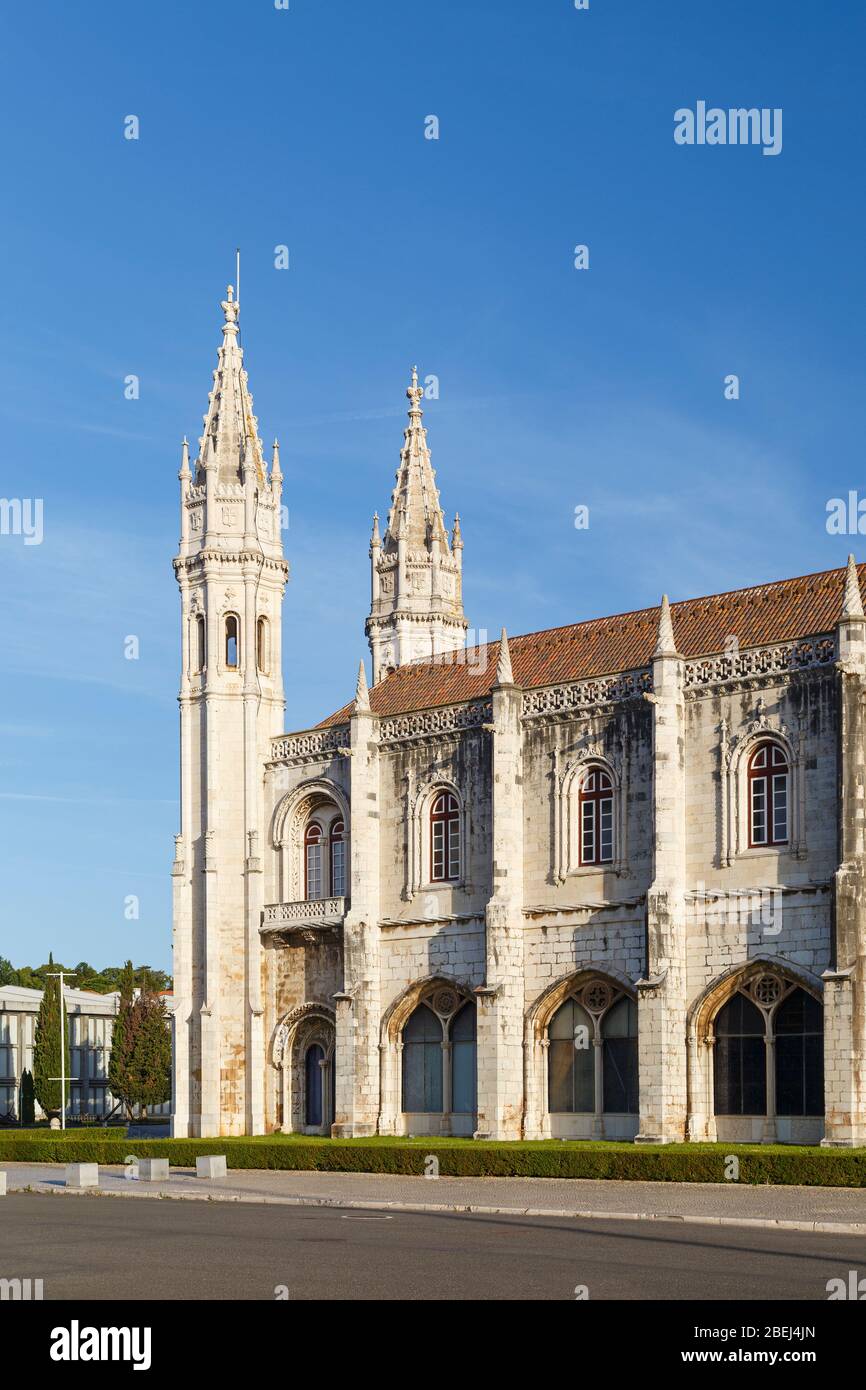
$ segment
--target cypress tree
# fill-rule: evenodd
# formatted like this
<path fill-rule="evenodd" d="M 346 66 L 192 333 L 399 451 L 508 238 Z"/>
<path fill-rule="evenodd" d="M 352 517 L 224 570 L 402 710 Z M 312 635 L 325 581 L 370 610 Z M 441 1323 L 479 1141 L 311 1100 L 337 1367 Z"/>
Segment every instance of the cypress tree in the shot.
<path fill-rule="evenodd" d="M 133 1068 L 134 1076 L 134 1100 L 145 1110 L 169 1100 L 171 1093 L 171 1040 L 168 1015 L 162 1000 L 155 994 L 142 991 L 135 1005 L 136 1015 Z"/>
<path fill-rule="evenodd" d="M 33 1079 L 35 1096 L 45 1113 L 59 1112 L 62 1104 L 61 1069 L 61 1008 L 60 983 L 58 977 L 47 977 L 36 1021 L 33 1054 Z M 68 1079 L 70 1072 L 68 1026 L 64 1020 L 63 1037 L 64 1059 L 63 1069 Z"/>
<path fill-rule="evenodd" d="M 20 1088 L 19 1122 L 24 1127 L 34 1126 L 35 1121 L 35 1096 L 33 1074 L 26 1068 L 22 1074 Z"/>
<path fill-rule="evenodd" d="M 135 1010 L 134 991 L 134 975 L 132 962 L 127 960 L 121 973 L 119 1011 L 113 1023 L 111 1053 L 108 1073 L 109 1089 L 114 1098 L 122 1103 L 129 1118 L 132 1114 L 132 1107 L 135 1102 L 134 1054 L 138 1017 Z"/>

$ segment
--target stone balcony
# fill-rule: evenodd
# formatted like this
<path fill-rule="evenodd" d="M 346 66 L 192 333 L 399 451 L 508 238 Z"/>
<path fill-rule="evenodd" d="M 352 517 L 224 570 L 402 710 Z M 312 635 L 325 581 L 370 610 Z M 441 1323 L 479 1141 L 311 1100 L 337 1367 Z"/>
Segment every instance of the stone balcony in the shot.
<path fill-rule="evenodd" d="M 340 936 L 345 915 L 349 906 L 349 899 L 345 897 L 334 897 L 325 899 L 271 904 L 264 907 L 260 934 L 264 942 L 288 945 L 307 944 L 328 939 L 337 940 Z"/>

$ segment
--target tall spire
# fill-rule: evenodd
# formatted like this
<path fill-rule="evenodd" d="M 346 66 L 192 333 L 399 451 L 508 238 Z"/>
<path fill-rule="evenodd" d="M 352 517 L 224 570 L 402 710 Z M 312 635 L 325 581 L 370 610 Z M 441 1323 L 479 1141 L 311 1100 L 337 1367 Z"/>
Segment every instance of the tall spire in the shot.
<path fill-rule="evenodd" d="M 377 520 L 370 543 L 372 609 L 365 628 L 371 648 L 373 683 L 377 684 L 388 671 L 412 661 L 429 660 L 463 647 L 467 625 L 462 606 L 462 543 L 458 522 L 450 545 L 423 423 L 422 392 L 417 367 L 413 367 L 406 394 L 409 402 L 408 417 L 386 527 L 380 542 Z"/>
<path fill-rule="evenodd" d="M 857 566 L 853 554 L 849 554 L 847 564 L 842 612 L 842 618 L 856 618 L 864 616 L 864 611 L 858 576 Z"/>
<path fill-rule="evenodd" d="M 653 656 L 677 655 L 674 636 L 670 606 L 667 594 L 663 594 L 660 608 L 656 647 Z"/>
<path fill-rule="evenodd" d="M 424 426 L 421 405 L 423 390 L 419 384 L 417 367 L 413 367 L 410 384 L 406 392 L 410 405 L 408 413 L 409 424 L 404 433 L 404 441 L 383 544 L 385 554 L 396 547 L 402 511 L 406 514 L 405 537 L 413 549 L 425 548 L 429 554 L 435 547 L 445 554 L 449 552 L 447 536 Z"/>
<path fill-rule="evenodd" d="M 209 394 L 208 404 L 196 467 L 196 481 L 201 482 L 205 469 L 216 468 L 219 483 L 242 483 L 245 463 L 254 467 L 260 483 L 265 479 L 262 443 L 258 433 L 258 423 L 253 411 L 253 401 L 248 387 L 247 374 L 243 367 L 243 349 L 238 345 L 239 323 L 239 303 L 234 297 L 234 288 L 229 284 L 226 298 L 221 304 L 224 316 L 222 327 L 223 340 L 218 352 L 218 365 L 213 374 L 213 387 Z"/>

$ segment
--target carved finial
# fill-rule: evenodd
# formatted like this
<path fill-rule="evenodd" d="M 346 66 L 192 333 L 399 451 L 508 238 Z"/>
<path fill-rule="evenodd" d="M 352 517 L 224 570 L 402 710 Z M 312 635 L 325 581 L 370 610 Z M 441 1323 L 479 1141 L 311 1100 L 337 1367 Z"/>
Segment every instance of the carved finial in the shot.
<path fill-rule="evenodd" d="M 460 524 L 459 513 L 455 513 L 455 517 L 451 540 L 452 549 L 463 549 L 462 534 Z"/>
<path fill-rule="evenodd" d="M 227 298 L 221 304 L 225 318 L 223 329 L 224 334 L 237 334 L 238 324 L 239 303 L 234 298 L 234 287 L 230 285 L 227 288 Z"/>
<path fill-rule="evenodd" d="M 422 413 L 420 407 L 420 402 L 423 396 L 423 389 L 419 386 L 417 368 L 413 366 L 411 382 L 406 394 L 410 402 L 410 418 L 416 415 L 419 419 Z"/>
<path fill-rule="evenodd" d="M 864 617 L 864 611 L 856 564 L 853 554 L 849 554 L 847 564 L 842 612 L 841 617 L 846 618 L 860 618 Z"/>
<path fill-rule="evenodd" d="M 656 647 L 653 656 L 677 655 L 669 600 L 667 594 L 663 594 L 660 609 Z"/>
<path fill-rule="evenodd" d="M 282 473 L 280 463 L 279 444 L 277 439 L 275 438 L 273 443 L 273 447 L 271 469 L 271 474 L 272 480 L 282 480 Z"/>
<path fill-rule="evenodd" d="M 182 480 L 186 480 L 190 478 L 191 474 L 189 464 L 189 446 L 187 438 L 184 436 L 182 444 L 182 457 L 181 466 L 178 477 Z"/>
<path fill-rule="evenodd" d="M 355 697 L 354 710 L 355 713 L 369 712 L 370 708 L 369 693 L 366 676 L 364 661 L 360 661 Z"/>
<path fill-rule="evenodd" d="M 500 646 L 497 664 L 496 679 L 496 685 L 510 685 L 514 684 L 510 654 L 506 630 L 503 625 L 501 632 Z"/>
<path fill-rule="evenodd" d="M 378 547 L 381 545 L 381 541 L 379 529 L 379 517 L 378 512 L 374 512 L 371 540 L 371 547 Z"/>

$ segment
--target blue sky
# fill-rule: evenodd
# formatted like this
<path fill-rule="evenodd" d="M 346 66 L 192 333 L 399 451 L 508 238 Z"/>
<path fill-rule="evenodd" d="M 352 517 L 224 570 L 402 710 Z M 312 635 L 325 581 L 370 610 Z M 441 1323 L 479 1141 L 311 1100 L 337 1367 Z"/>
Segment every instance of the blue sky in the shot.
<path fill-rule="evenodd" d="M 307 727 L 348 699 L 365 645 L 370 517 L 387 506 L 400 444 L 409 366 L 440 377 L 440 400 L 427 403 L 426 420 L 445 511 L 462 513 L 466 612 L 475 629 L 525 631 L 718 590 L 838 565 L 858 540 L 826 534 L 826 503 L 862 480 L 864 293 L 861 69 L 866 17 L 856 0 L 821 5 L 801 0 L 594 0 L 580 13 L 570 0 L 291 1 L 287 12 L 267 0 L 76 8 L 50 0 L 5 13 L 2 133 L 2 497 L 44 498 L 44 543 L 0 535 L 5 651 L 0 712 L 0 829 L 5 855 L 0 951 L 19 965 L 47 958 L 170 965 L 169 865 L 177 819 L 177 472 L 182 434 L 197 440 L 219 339 L 220 299 L 243 247 L 242 335 L 262 436 L 281 439 L 293 577 L 284 608 L 287 728 Z M 673 139 L 675 109 L 708 105 L 783 108 L 783 153 L 771 159 L 753 147 L 678 147 Z M 590 270 L 573 269 L 575 244 L 590 246 Z M 723 380 L 739 374 L 740 400 L 724 400 Z M 140 399 L 123 399 L 127 374 L 140 376 Z M 139 141 L 122 138 L 128 114 L 140 117 Z M 278 244 L 289 245 L 290 270 L 273 268 Z M 140 660 L 124 659 L 126 635 L 139 637 Z M 591 508 L 588 531 L 572 524 L 578 504 Z M 429 114 L 440 118 L 439 141 L 423 138 Z M 127 896 L 139 897 L 139 920 L 124 917 Z"/>

